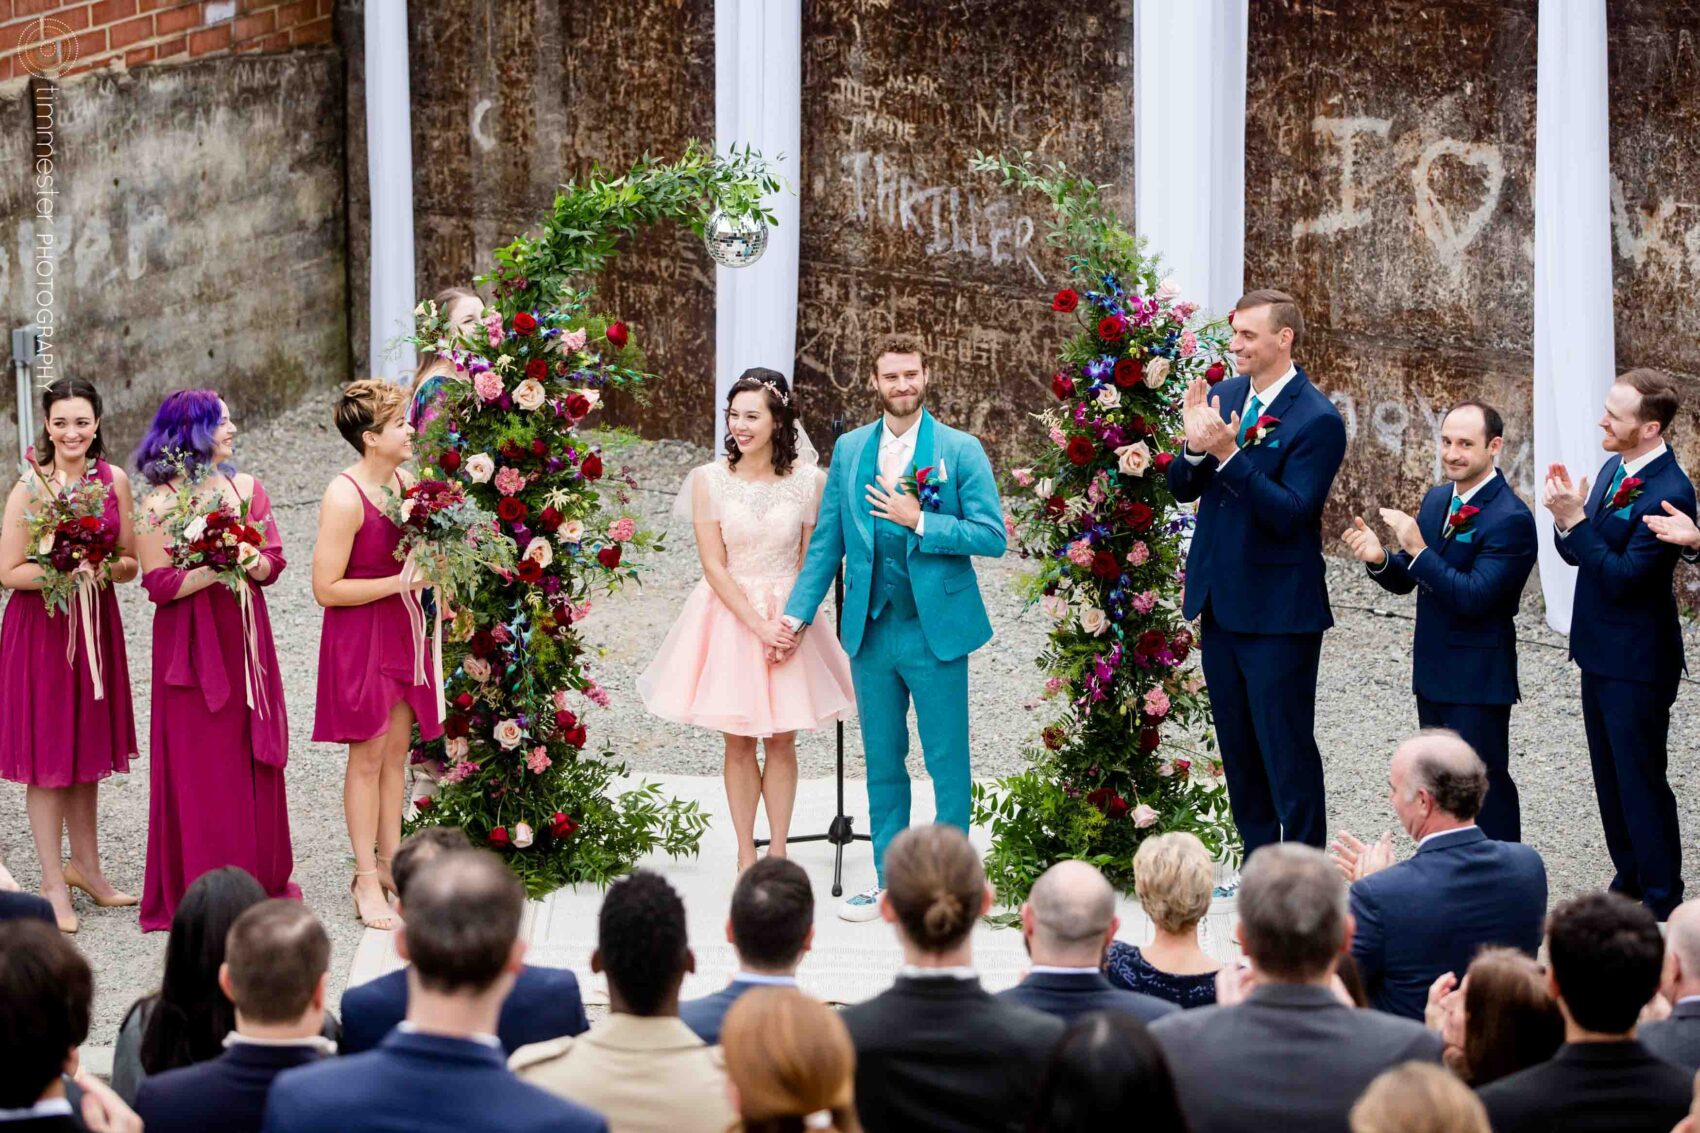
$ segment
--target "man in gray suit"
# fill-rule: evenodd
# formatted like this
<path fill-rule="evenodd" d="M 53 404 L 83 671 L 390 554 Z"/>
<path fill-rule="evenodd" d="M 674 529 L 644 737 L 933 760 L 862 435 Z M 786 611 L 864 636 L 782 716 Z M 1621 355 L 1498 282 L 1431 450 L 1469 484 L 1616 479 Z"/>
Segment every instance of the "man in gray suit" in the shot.
<path fill-rule="evenodd" d="M 1672 1006 L 1672 1014 L 1666 1019 L 1642 1025 L 1637 1032 L 1641 1042 L 1651 1053 L 1692 1073 L 1700 1070 L 1700 899 L 1685 902 L 1672 912 L 1667 923 L 1663 977 L 1661 991 Z"/>
<path fill-rule="evenodd" d="M 1251 965 L 1240 981 L 1251 986 L 1248 995 L 1230 995 L 1218 1005 L 1160 1018 L 1149 1028 L 1167 1055 L 1192 1133 L 1231 1133 L 1251 1129 L 1313 1133 L 1347 1133 L 1349 1110 L 1376 1075 L 1405 1061 L 1441 1062 L 1441 1038 L 1416 1022 L 1350 1006 L 1333 991 L 1335 961 L 1350 948 L 1353 928 L 1344 881 L 1323 851 L 1295 843 L 1265 845 L 1252 854 L 1240 880 L 1237 937 Z"/>

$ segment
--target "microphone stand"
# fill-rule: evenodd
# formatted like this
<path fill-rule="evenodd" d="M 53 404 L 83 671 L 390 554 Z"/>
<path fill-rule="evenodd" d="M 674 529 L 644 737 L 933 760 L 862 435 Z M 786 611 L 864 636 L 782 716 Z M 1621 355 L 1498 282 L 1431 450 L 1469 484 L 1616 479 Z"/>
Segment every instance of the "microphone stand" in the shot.
<path fill-rule="evenodd" d="M 841 718 L 836 723 L 836 813 L 825 834 L 812 834 L 790 837 L 788 843 L 828 842 L 836 847 L 835 865 L 831 892 L 833 897 L 841 897 L 843 892 L 842 875 L 845 846 L 857 841 L 871 842 L 870 835 L 853 832 L 853 817 L 845 813 L 845 724 Z M 834 586 L 835 610 L 835 630 L 841 634 L 843 611 L 843 565 L 841 560 L 835 575 Z M 832 442 L 834 446 L 845 429 L 842 415 L 834 417 L 832 424 Z M 758 848 L 769 844 L 771 839 L 759 838 L 754 841 Z"/>

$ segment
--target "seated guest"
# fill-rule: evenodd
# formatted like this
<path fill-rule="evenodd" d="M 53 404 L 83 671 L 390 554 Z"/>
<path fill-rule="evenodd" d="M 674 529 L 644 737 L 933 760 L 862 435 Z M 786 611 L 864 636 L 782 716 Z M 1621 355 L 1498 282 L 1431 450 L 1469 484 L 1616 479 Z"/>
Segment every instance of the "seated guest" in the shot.
<path fill-rule="evenodd" d="M 569 969 L 523 966 L 510 996 L 503 1002 L 496 1033 L 508 1054 L 527 1044 L 579 1033 L 589 1029 L 576 976 Z M 407 1015 L 408 977 L 404 968 L 346 990 L 341 1001 L 341 1054 L 352 1054 L 375 1048 Z M 408 884 L 427 864 L 446 852 L 471 850 L 471 842 L 461 829 L 449 827 L 426 827 L 404 840 L 390 863 L 399 905 L 404 911 Z"/>
<path fill-rule="evenodd" d="M 6 1130 L 72 1133 L 78 1128 L 62 1077 L 77 1070 L 80 1046 L 88 1034 L 93 987 L 92 973 L 81 955 L 61 935 L 55 925 L 30 918 L 0 924 L 0 1066 L 0 1120 Z"/>
<path fill-rule="evenodd" d="M 726 932 L 738 958 L 739 970 L 726 988 L 707 996 L 680 1004 L 679 1018 L 708 1045 L 719 1044 L 722 1021 L 729 1007 L 746 992 L 760 986 L 797 987 L 796 970 L 812 944 L 814 932 L 814 902 L 807 873 L 790 859 L 766 857 L 743 871 L 735 885 Z"/>
<path fill-rule="evenodd" d="M 250 908 L 238 918 L 228 934 L 226 958 L 218 974 L 218 984 L 234 1006 L 235 1028 L 225 1039 L 225 1053 L 211 1060 L 149 1076 L 140 1083 L 135 1109 L 151 1133 L 258 1133 L 271 1083 L 279 1073 L 335 1053 L 335 1046 L 322 1035 L 331 941 L 315 916 L 297 901 L 276 898 Z"/>
<path fill-rule="evenodd" d="M 504 1133 L 596 1133 L 608 1127 L 599 1115 L 518 1080 L 507 1068 L 495 1030 L 501 1007 L 522 969 L 526 942 L 518 938 L 525 897 L 522 888 L 500 859 L 486 851 L 456 851 L 444 855 L 410 882 L 405 923 L 394 939 L 398 951 L 409 964 L 408 1016 L 375 1050 L 307 1065 L 281 1074 L 272 1085 L 262 1126 L 269 1133 L 378 1133 L 404 1129 L 414 1133 L 468 1133 L 473 1130 L 500 1130 Z"/>
<path fill-rule="evenodd" d="M 1642 1024 L 1637 1037 L 1655 1055 L 1690 1072 L 1700 1071 L 1700 899 L 1681 904 L 1668 918 L 1665 940 L 1665 959 L 1661 990 L 1672 1006 L 1670 1016 L 1660 1021 Z"/>
<path fill-rule="evenodd" d="M 1287 1129 L 1318 1133 L 1345 1133 L 1350 1107 L 1379 1072 L 1408 1060 L 1440 1062 L 1442 1041 L 1416 1022 L 1347 1006 L 1333 991 L 1335 957 L 1350 949 L 1352 926 L 1344 881 L 1322 851 L 1294 843 L 1264 845 L 1250 856 L 1239 886 L 1237 936 L 1250 964 L 1251 989 L 1244 1002 L 1185 1011 L 1153 1022 L 1151 1029 L 1170 1061 L 1183 1107 L 1194 1133 L 1223 1133 L 1253 1129 Z"/>
<path fill-rule="evenodd" d="M 0 922 L 18 919 L 33 919 L 57 922 L 50 902 L 36 895 L 14 890 L 0 890 Z"/>
<path fill-rule="evenodd" d="M 1547 893 L 1546 871 L 1539 855 L 1525 844 L 1489 840 L 1474 822 L 1489 785 L 1486 768 L 1465 742 L 1452 732 L 1430 729 L 1407 740 L 1395 750 L 1390 767 L 1390 801 L 1405 831 L 1419 843 L 1416 855 L 1394 865 L 1390 860 L 1390 837 L 1369 848 L 1346 833 L 1333 845 L 1338 864 L 1351 880 L 1350 907 L 1357 926 L 1351 948 L 1372 1007 L 1421 1021 L 1428 989 L 1442 973 L 1463 971 L 1481 946 L 1512 946 L 1533 955 L 1539 946 Z"/>
<path fill-rule="evenodd" d="M 1100 1012 L 1075 1021 L 1057 1044 L 1040 1076 L 1034 1106 L 1026 1127 L 1027 1133 L 1099 1133 L 1106 1130 L 1139 1130 L 1143 1133 L 1188 1133 L 1189 1128 L 1181 1109 L 1166 1057 L 1145 1026 L 1128 1013 Z"/>
<path fill-rule="evenodd" d="M 1407 1063 L 1384 1072 L 1376 1078 L 1350 1113 L 1350 1133 L 1490 1133 L 1487 1115 L 1480 1101 L 1469 1088 L 1444 1069 L 1423 1063 Z"/>
<path fill-rule="evenodd" d="M 1210 1005 L 1216 1001 L 1216 973 L 1222 965 L 1202 950 L 1198 941 L 1198 924 L 1210 909 L 1213 891 L 1213 864 L 1209 852 L 1195 835 L 1176 832 L 1150 837 L 1141 843 L 1133 859 L 1136 895 L 1155 928 L 1154 940 L 1142 948 L 1116 940 L 1110 944 L 1105 966 L 1107 976 L 1115 986 L 1161 998 L 1185 1008 Z"/>
<path fill-rule="evenodd" d="M 594 1108 L 607 1118 L 612 1133 L 722 1133 L 737 1120 L 727 1096 L 726 1079 L 720 1052 L 704 1043 L 679 1019 L 679 989 L 696 962 L 688 946 L 685 909 L 679 896 L 660 875 L 640 869 L 609 887 L 599 914 L 598 945 L 591 957 L 591 970 L 607 976 L 611 1014 L 582 1035 L 527 1046 L 514 1053 L 509 1064 L 528 1083 Z"/>
<path fill-rule="evenodd" d="M 741 1123 L 735 1127 L 745 1133 L 787 1133 L 795 1129 L 860 1133 L 853 1097 L 855 1054 L 848 1032 L 836 1011 L 792 988 L 766 987 L 741 996 L 727 1013 L 721 1032 L 727 1074 Z M 745 875 L 769 861 L 785 860 L 768 858 L 752 867 Z"/>
<path fill-rule="evenodd" d="M 1479 1089 L 1484 1085 L 1550 1059 L 1564 1041 L 1564 1020 L 1549 990 L 1545 971 L 1526 954 L 1510 948 L 1485 948 L 1471 964 L 1461 985 L 1449 973 L 1437 981 L 1430 993 L 1430 1007 L 1424 1014 L 1430 1028 L 1439 1032 L 1445 1044 L 1445 1062 L 1461 1080 Z"/>
<path fill-rule="evenodd" d="M 960 830 L 947 824 L 907 828 L 888 845 L 885 858 L 886 887 L 879 897 L 881 918 L 894 925 L 906 962 L 891 989 L 842 1012 L 856 1049 L 856 1103 L 862 1126 L 871 1133 L 919 1130 L 960 1131 L 1019 1130 L 1031 1105 L 1037 1076 L 1065 1025 L 1053 1016 L 998 999 L 984 990 L 972 964 L 971 930 L 994 902 L 977 853 Z"/>
<path fill-rule="evenodd" d="M 121 1024 L 114 1051 L 111 1086 L 129 1105 L 134 1105 L 144 1077 L 216 1058 L 222 1053 L 226 1036 L 235 1028 L 234 1008 L 219 986 L 219 970 L 224 961 L 227 934 L 241 913 L 267 899 L 265 891 L 252 876 L 234 865 L 204 874 L 192 883 L 174 913 L 166 950 L 164 976 L 160 991 L 135 1002 Z"/>
<path fill-rule="evenodd" d="M 1146 1023 L 1181 1009 L 1173 1003 L 1113 986 L 1102 972 L 1103 956 L 1120 924 L 1115 914 L 1115 892 L 1097 868 L 1083 861 L 1063 861 L 1052 866 L 1036 881 L 1021 912 L 1024 943 L 1033 966 L 1020 984 L 999 994 L 999 999 L 1049 1013 L 1069 1024 L 1086 1012 L 1105 1010 L 1121 1011 Z"/>
<path fill-rule="evenodd" d="M 1653 1056 L 1636 1038 L 1636 1025 L 1642 1008 L 1659 988 L 1663 947 L 1657 921 L 1649 909 L 1616 894 L 1598 893 L 1571 900 L 1555 909 L 1548 923 L 1549 985 L 1564 1017 L 1566 1042 L 1551 1060 L 1505 1077 L 1479 1090 L 1495 1133 L 1575 1133 L 1610 1130 L 1620 1133 L 1666 1133 L 1688 1113 L 1692 1094 L 1689 1074 Z"/>

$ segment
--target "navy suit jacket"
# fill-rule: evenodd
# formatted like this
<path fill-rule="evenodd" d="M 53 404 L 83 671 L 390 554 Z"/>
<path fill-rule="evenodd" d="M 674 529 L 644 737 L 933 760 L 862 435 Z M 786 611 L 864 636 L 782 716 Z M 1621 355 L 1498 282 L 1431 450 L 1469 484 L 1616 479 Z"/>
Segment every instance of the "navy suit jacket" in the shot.
<path fill-rule="evenodd" d="M 284 1073 L 275 1080 L 267 1102 L 262 1129 L 267 1133 L 465 1133 L 475 1130 L 500 1130 L 504 1133 L 605 1133 L 607 1126 L 601 1115 L 520 1080 L 508 1069 L 503 1052 L 472 1040 L 395 1032 L 374 1051 L 320 1062 Z"/>
<path fill-rule="evenodd" d="M 1416 517 L 1426 549 L 1414 559 L 1402 550 L 1390 554 L 1383 567 L 1369 571 L 1380 586 L 1398 595 L 1418 590 L 1413 652 L 1413 691 L 1420 697 L 1442 704 L 1509 705 L 1520 699 L 1514 619 L 1524 586 L 1538 558 L 1538 538 L 1533 515 L 1499 472 L 1473 495 L 1469 504 L 1480 509 L 1456 536 L 1445 538 L 1443 530 L 1454 494 L 1451 483 L 1440 484 L 1427 492 Z"/>
<path fill-rule="evenodd" d="M 1146 1024 L 1181 1010 L 1178 1005 L 1147 995 L 1116 987 L 1101 973 L 1046 973 L 1032 973 L 1018 985 L 998 993 L 997 998 L 1055 1016 L 1070 1024 L 1081 1015 L 1096 1011 L 1113 1011 L 1131 1015 Z"/>
<path fill-rule="evenodd" d="M 1700 1071 L 1700 1001 L 1686 1001 L 1675 1004 L 1670 1016 L 1663 1020 L 1642 1024 L 1637 1031 L 1638 1040 L 1655 1056 L 1691 1072 Z"/>
<path fill-rule="evenodd" d="M 1475 953 L 1484 945 L 1511 946 L 1534 956 L 1540 945 L 1546 911 L 1547 877 L 1540 855 L 1527 845 L 1489 840 L 1478 827 L 1440 834 L 1419 847 L 1415 856 L 1356 881 L 1350 889 L 1350 906 L 1357 925 L 1351 948 L 1372 1006 L 1391 1013 L 1421 1021 L 1429 986 L 1440 974 L 1451 971 L 1462 978 Z"/>
<path fill-rule="evenodd" d="M 44 898 L 19 891 L 0 891 L 0 921 L 35 918 L 56 924 L 56 919 L 50 903 Z"/>
<path fill-rule="evenodd" d="M 681 1003 L 679 1007 L 680 1018 L 704 1043 L 713 1046 L 719 1044 L 721 1028 L 726 1014 L 734 1002 L 745 993 L 763 984 L 734 979 L 725 987 L 709 995 Z"/>
<path fill-rule="evenodd" d="M 145 1077 L 139 1085 L 134 1108 L 150 1133 L 256 1133 L 261 1127 L 268 1092 L 275 1077 L 282 1072 L 318 1061 L 321 1053 L 307 1046 L 276 1047 L 237 1043 L 216 1059 Z"/>
<path fill-rule="evenodd" d="M 1196 526 L 1187 562 L 1184 617 L 1197 618 L 1208 603 L 1214 618 L 1226 630 L 1243 633 L 1320 633 L 1333 625 L 1324 576 L 1321 528 L 1323 507 L 1346 450 L 1346 433 L 1340 414 L 1300 368 L 1264 414 L 1280 419 L 1263 442 L 1244 446 L 1224 467 L 1211 455 L 1195 466 L 1180 454 L 1168 466 L 1167 481 L 1178 502 L 1198 502 Z M 1242 409 L 1251 379 L 1238 376 L 1221 381 L 1213 391 L 1225 421 Z"/>
<path fill-rule="evenodd" d="M 589 1028 L 575 974 L 571 970 L 527 966 L 522 970 L 501 1009 L 497 1033 L 507 1054 L 525 1045 L 583 1033 Z M 342 1055 L 354 1054 L 373 1049 L 406 1017 L 408 994 L 406 969 L 401 969 L 345 991 L 341 1003 L 342 1032 L 339 1047 Z"/>
<path fill-rule="evenodd" d="M 1681 553 L 1678 546 L 1660 541 L 1642 520 L 1648 514 L 1663 514 L 1659 502 L 1667 500 L 1690 517 L 1696 515 L 1696 495 L 1692 484 L 1669 449 L 1638 473 L 1644 484 L 1638 497 L 1623 509 L 1610 510 L 1602 498 L 1622 460 L 1616 454 L 1606 461 L 1593 484 L 1586 506 L 1587 517 L 1562 538 L 1554 531 L 1556 546 L 1564 560 L 1578 567 L 1570 634 L 1570 656 L 1584 673 L 1606 678 L 1674 685 L 1684 667 L 1681 631 L 1672 585 L 1673 572 Z"/>

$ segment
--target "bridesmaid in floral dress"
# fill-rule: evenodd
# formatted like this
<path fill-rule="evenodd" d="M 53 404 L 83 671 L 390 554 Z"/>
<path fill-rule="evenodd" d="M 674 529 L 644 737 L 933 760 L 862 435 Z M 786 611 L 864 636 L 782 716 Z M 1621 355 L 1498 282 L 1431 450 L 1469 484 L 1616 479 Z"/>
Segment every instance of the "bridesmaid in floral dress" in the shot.
<path fill-rule="evenodd" d="M 380 379 L 350 383 L 335 407 L 336 427 L 361 456 L 330 483 L 322 502 L 312 568 L 313 596 L 325 609 L 320 647 L 314 741 L 349 744 L 343 803 L 356 865 L 351 888 L 357 915 L 369 928 L 394 929 L 397 920 L 385 897 L 395 891 L 388 867 L 400 839 L 407 756 L 415 721 L 424 739 L 434 739 L 443 733 L 437 710 L 437 676 L 427 655 L 423 660 L 423 679 L 415 681 L 420 662 L 403 593 L 426 587 L 416 576 L 404 575 L 395 554 L 402 531 L 383 511 L 386 489 L 397 494 L 412 482 L 400 469 L 413 455 L 413 429 L 406 419 L 408 395 L 401 387 Z"/>
<path fill-rule="evenodd" d="M 126 772 L 137 751 L 122 623 L 112 584 L 129 581 L 137 574 L 130 520 L 132 500 L 127 474 L 106 462 L 100 427 L 102 408 L 99 392 L 88 381 L 67 376 L 50 384 L 41 395 L 42 431 L 33 448 L 31 468 L 8 495 L 0 537 L 0 585 L 11 591 L 0 633 L 0 743 L 0 777 L 27 785 L 26 803 L 32 835 L 41 864 L 41 892 L 52 904 L 61 931 L 76 932 L 78 925 L 68 887 L 80 888 L 100 907 L 135 905 L 138 899 L 115 889 L 101 873 L 97 834 L 97 783 L 115 772 Z M 109 562 L 109 577 L 98 581 L 94 621 L 98 633 L 75 632 L 71 661 L 67 663 L 68 615 L 50 612 L 42 596 L 43 572 L 28 559 L 28 516 L 44 493 L 66 490 L 89 477 L 107 486 L 102 524 L 117 534 L 118 552 Z M 69 831 L 70 861 L 61 863 L 62 833 Z M 99 698 L 93 677 L 97 666 L 101 681 Z M 96 640 L 92 666 L 88 643 L 91 636 Z"/>
<path fill-rule="evenodd" d="M 140 919 L 143 931 L 167 929 L 186 890 L 201 875 L 226 866 L 238 866 L 254 877 L 271 897 L 301 898 L 290 878 L 293 866 L 283 771 L 288 749 L 286 707 L 263 589 L 275 582 L 286 565 L 265 487 L 231 463 L 237 428 L 216 391 L 183 389 L 166 396 L 134 458 L 139 474 L 153 487 L 142 502 L 148 518 L 136 535 L 145 591 L 154 603 L 150 797 L 147 865 Z M 264 545 L 245 556 L 250 619 L 234 591 L 206 565 L 184 570 L 172 566 L 167 531 L 156 525 L 168 514 L 182 479 L 173 454 L 201 481 L 196 493 L 198 515 L 223 505 L 263 533 Z"/>

